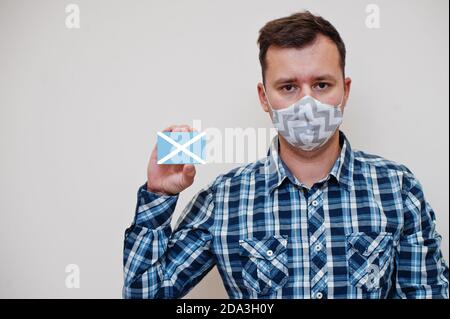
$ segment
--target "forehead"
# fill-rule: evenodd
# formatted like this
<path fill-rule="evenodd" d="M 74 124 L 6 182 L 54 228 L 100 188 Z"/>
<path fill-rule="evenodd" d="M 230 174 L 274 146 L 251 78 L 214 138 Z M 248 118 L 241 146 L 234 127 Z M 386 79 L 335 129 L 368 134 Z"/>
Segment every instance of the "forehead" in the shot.
<path fill-rule="evenodd" d="M 265 75 L 267 79 L 277 80 L 275 78 L 288 76 L 290 77 L 305 78 L 314 76 L 320 73 L 327 73 L 339 75 L 342 71 L 340 65 L 340 56 L 336 45 L 331 39 L 319 34 L 314 42 L 302 48 L 285 48 L 274 46 L 270 46 L 266 55 L 266 68 Z"/>

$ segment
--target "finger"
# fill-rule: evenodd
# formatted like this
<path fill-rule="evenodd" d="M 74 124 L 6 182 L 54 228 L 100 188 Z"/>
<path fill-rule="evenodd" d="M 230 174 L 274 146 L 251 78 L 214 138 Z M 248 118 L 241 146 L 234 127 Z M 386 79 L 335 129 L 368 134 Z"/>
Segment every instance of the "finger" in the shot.
<path fill-rule="evenodd" d="M 173 129 L 174 133 L 175 131 L 184 132 L 188 132 L 190 127 L 188 125 L 182 124 L 184 125 L 178 125 Z"/>
<path fill-rule="evenodd" d="M 179 125 L 172 125 L 168 127 L 167 127 L 162 131 L 165 132 L 188 132 L 197 131 L 197 130 L 186 124 L 183 124 Z"/>
<path fill-rule="evenodd" d="M 172 125 L 167 127 L 162 130 L 164 132 L 169 132 L 174 131 L 182 127 L 190 127 L 186 124 L 174 124 L 176 125 Z"/>
<path fill-rule="evenodd" d="M 169 126 L 163 129 L 162 132 L 170 132 L 178 125 L 173 125 Z"/>

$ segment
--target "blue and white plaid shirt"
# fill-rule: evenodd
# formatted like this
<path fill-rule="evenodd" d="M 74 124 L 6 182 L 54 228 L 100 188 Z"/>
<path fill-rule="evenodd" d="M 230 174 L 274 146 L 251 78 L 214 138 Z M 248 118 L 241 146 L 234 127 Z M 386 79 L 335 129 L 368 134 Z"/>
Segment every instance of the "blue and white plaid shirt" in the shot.
<path fill-rule="evenodd" d="M 217 266 L 230 298 L 448 298 L 448 268 L 440 251 L 441 236 L 435 231 L 435 214 L 425 198 L 421 185 L 406 166 L 360 151 L 352 150 L 346 136 L 340 131 L 341 153 L 327 177 L 308 188 L 294 177 L 280 159 L 278 152 L 278 138 L 274 139 L 266 158 L 223 174 L 196 195 L 184 210 L 173 232 L 170 226 L 171 217 L 177 203 L 177 196 L 160 196 L 147 191 L 145 185 L 139 189 L 135 219 L 125 233 L 124 254 L 124 298 L 180 298 L 198 283 L 213 266 Z"/>

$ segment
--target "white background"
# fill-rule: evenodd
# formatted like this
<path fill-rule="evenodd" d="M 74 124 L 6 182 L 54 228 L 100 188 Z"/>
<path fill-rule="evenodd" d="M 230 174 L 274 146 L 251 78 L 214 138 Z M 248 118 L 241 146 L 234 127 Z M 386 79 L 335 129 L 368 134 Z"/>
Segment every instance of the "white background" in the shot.
<path fill-rule="evenodd" d="M 442 248 L 447 262 L 449 257 L 449 170 L 449 105 L 448 80 L 449 30 L 448 1 L 375 1 L 380 8 L 381 29 L 370 29 L 365 26 L 367 1 L 271 1 L 265 0 L 237 1 L 176 0 L 166 1 L 74 1 L 81 9 L 81 29 L 66 29 L 65 22 L 67 1 L 36 1 L 0 0 L 0 298 L 45 298 L 121 298 L 123 233 L 132 221 L 137 188 L 145 182 L 147 161 L 158 130 L 175 123 L 191 124 L 193 119 L 201 119 L 203 127 L 271 127 L 270 121 L 257 100 L 256 85 L 260 78 L 257 41 L 258 31 L 267 21 L 305 9 L 324 16 L 336 26 L 348 47 L 347 73 L 354 81 L 342 128 L 354 147 L 407 165 L 423 184 L 426 197 L 436 213 L 438 230 L 443 236 Z M 198 168 L 198 176 L 193 186 L 181 195 L 174 220 L 192 196 L 217 175 L 236 165 L 212 164 Z M 187 297 L 227 297 L 215 268 Z M 65 285 L 67 263 L 80 266 L 80 289 L 68 289 Z"/>

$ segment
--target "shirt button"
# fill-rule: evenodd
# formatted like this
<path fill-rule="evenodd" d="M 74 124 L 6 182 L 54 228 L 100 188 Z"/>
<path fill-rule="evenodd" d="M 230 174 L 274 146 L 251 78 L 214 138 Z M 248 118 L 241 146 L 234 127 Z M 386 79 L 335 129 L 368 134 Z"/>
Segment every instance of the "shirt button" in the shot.
<path fill-rule="evenodd" d="M 319 201 L 315 200 L 313 202 L 312 200 L 312 204 L 314 207 L 318 206 L 318 202 Z"/>
<path fill-rule="evenodd" d="M 322 246 L 320 243 L 315 246 L 315 251 L 319 252 L 320 250 L 321 252 Z"/>
<path fill-rule="evenodd" d="M 269 255 L 269 257 L 273 255 L 273 251 L 272 250 L 268 250 L 266 253 L 268 257 Z"/>
<path fill-rule="evenodd" d="M 323 295 L 321 292 L 318 292 L 316 295 L 316 299 L 322 299 Z"/>

